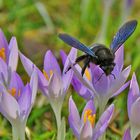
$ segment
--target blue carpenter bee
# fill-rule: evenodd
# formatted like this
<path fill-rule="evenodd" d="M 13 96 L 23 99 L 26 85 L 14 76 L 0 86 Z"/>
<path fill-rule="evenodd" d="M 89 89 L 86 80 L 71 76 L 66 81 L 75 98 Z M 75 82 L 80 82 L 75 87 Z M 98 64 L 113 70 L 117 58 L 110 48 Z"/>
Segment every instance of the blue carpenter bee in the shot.
<path fill-rule="evenodd" d="M 114 61 L 115 57 L 115 53 L 119 48 L 132 34 L 135 30 L 137 25 L 137 21 L 136 20 L 133 20 L 126 22 L 118 31 L 114 37 L 112 42 L 110 46 L 110 49 L 106 47 L 102 44 L 93 44 L 90 48 L 86 46 L 74 38 L 69 35 L 65 34 L 59 34 L 59 38 L 69 45 L 84 52 L 85 52 L 85 54 L 77 58 L 74 64 L 72 65 L 74 65 L 83 60 L 85 60 L 85 63 L 82 69 L 81 75 L 82 73 L 82 77 L 85 71 L 86 67 L 88 67 L 90 62 L 95 63 L 93 64 L 99 65 L 102 70 L 103 70 L 107 77 L 109 74 L 113 75 L 115 79 L 115 76 L 111 73 L 113 70 L 115 65 Z M 69 67 L 66 72 L 70 70 L 72 68 L 70 67 Z"/>

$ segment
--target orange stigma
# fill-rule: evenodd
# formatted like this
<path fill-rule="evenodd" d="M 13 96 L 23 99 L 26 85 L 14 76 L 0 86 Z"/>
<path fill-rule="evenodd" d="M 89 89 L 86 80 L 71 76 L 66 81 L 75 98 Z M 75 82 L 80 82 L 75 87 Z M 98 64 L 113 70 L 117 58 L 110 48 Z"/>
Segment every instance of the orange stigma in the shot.
<path fill-rule="evenodd" d="M 53 71 L 51 69 L 49 75 L 47 73 L 43 68 L 43 74 L 47 80 L 49 80 L 53 73 Z"/>
<path fill-rule="evenodd" d="M 93 128 L 95 123 L 96 114 L 93 114 L 91 109 L 87 109 L 84 114 L 84 118 L 83 119 L 85 120 L 83 120 L 85 124 L 87 121 L 88 120 L 91 124 Z"/>
<path fill-rule="evenodd" d="M 0 48 L 0 56 L 5 62 L 6 60 L 5 48 L 3 47 L 4 48 Z"/>
<path fill-rule="evenodd" d="M 88 69 L 89 68 L 86 68 L 85 73 L 85 75 L 90 82 L 91 79 L 91 75 Z"/>
<path fill-rule="evenodd" d="M 12 88 L 11 90 L 8 90 L 10 94 L 14 97 L 15 97 L 16 93 L 16 88 Z"/>

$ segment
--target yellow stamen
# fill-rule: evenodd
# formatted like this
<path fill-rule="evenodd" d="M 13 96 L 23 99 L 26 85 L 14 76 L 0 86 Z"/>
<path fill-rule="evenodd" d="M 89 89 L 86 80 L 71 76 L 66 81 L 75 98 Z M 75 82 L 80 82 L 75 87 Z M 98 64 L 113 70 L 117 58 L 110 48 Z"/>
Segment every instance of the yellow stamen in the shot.
<path fill-rule="evenodd" d="M 85 75 L 89 81 L 91 80 L 91 76 L 89 71 L 88 68 L 86 68 L 85 73 Z"/>
<path fill-rule="evenodd" d="M 14 97 L 15 97 L 16 93 L 16 88 L 12 88 L 11 90 L 8 90 L 10 94 Z"/>
<path fill-rule="evenodd" d="M 49 77 L 46 71 L 43 69 L 43 73 L 46 79 L 49 80 Z"/>
<path fill-rule="evenodd" d="M 5 48 L 0 48 L 0 56 L 5 62 L 6 60 Z"/>
<path fill-rule="evenodd" d="M 83 117 L 84 121 L 83 119 L 84 123 L 86 123 L 87 119 L 91 124 L 93 128 L 95 123 L 96 114 L 93 114 L 91 109 L 87 109 L 84 114 L 84 119 Z"/>
<path fill-rule="evenodd" d="M 47 73 L 43 68 L 43 73 L 46 79 L 49 80 L 49 79 L 53 73 L 53 71 L 51 69 L 49 75 Z"/>

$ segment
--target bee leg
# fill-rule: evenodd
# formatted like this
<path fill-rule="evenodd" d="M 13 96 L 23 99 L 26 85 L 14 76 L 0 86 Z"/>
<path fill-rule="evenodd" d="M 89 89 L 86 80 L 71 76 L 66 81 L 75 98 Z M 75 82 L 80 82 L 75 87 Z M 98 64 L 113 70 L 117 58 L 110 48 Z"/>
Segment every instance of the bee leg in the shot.
<path fill-rule="evenodd" d="M 85 62 L 83 69 L 82 67 L 81 75 L 83 76 L 85 71 L 88 66 L 90 62 L 90 59 L 88 57 Z"/>
<path fill-rule="evenodd" d="M 86 55 L 81 55 L 83 56 L 79 56 L 78 59 L 77 57 L 75 63 L 72 65 L 74 66 L 79 62 L 86 58 L 88 56 Z M 71 69 L 71 66 L 69 66 L 67 70 L 66 69 L 65 74 Z"/>

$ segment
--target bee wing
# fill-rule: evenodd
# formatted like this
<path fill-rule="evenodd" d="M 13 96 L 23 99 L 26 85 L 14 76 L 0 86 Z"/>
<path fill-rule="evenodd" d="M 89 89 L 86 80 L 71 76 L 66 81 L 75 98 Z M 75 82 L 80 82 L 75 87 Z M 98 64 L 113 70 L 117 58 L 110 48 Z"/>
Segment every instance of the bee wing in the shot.
<path fill-rule="evenodd" d="M 115 53 L 119 48 L 131 35 L 135 30 L 137 25 L 137 21 L 136 20 L 133 20 L 126 22 L 119 30 L 114 37 L 112 42 L 110 48 L 113 53 Z"/>
<path fill-rule="evenodd" d="M 74 38 L 67 34 L 59 34 L 59 36 L 58 34 L 59 38 L 69 45 L 84 52 L 92 56 L 93 57 L 97 57 L 94 52 L 91 51 L 90 48 L 87 47 L 83 44 Z"/>

